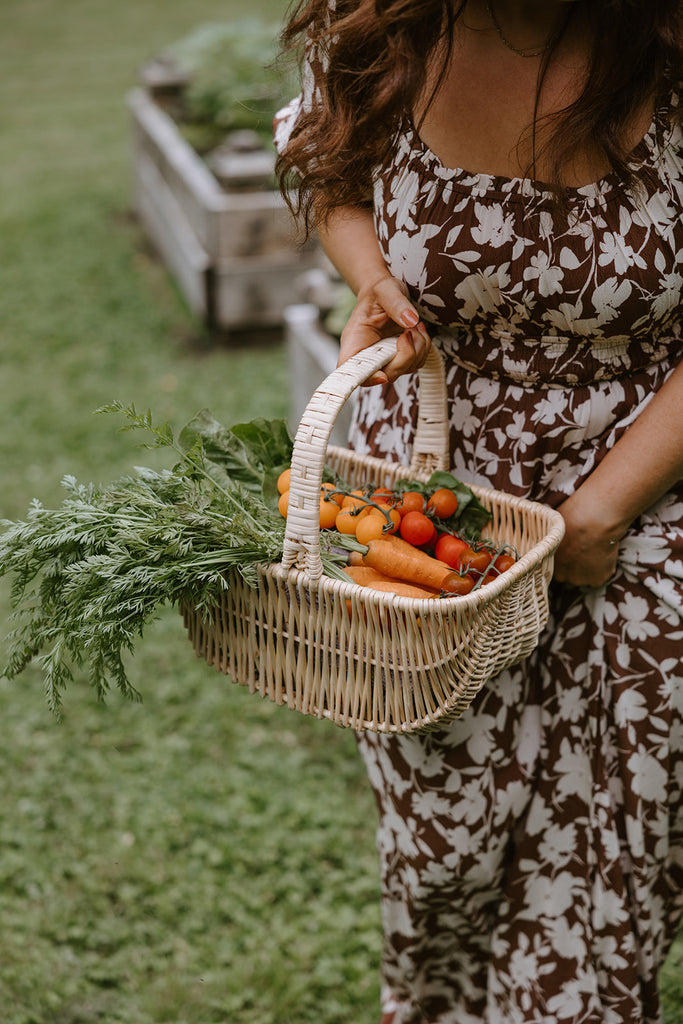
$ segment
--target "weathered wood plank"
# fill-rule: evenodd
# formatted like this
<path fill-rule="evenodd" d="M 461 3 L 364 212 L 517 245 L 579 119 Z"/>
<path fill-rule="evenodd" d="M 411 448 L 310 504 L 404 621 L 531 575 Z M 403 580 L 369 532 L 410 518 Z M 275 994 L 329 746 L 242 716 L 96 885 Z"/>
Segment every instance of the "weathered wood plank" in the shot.
<path fill-rule="evenodd" d="M 207 316 L 207 276 L 212 265 L 211 257 L 201 246 L 179 203 L 155 164 L 148 159 L 140 158 L 136 164 L 136 209 L 150 240 L 173 275 L 193 312 L 202 318 Z"/>
<path fill-rule="evenodd" d="M 190 223 L 204 249 L 213 255 L 215 230 L 212 223 L 216 209 L 220 209 L 223 195 L 217 181 L 189 144 L 185 142 L 172 119 L 165 113 L 141 90 L 137 89 L 128 96 L 128 105 L 133 117 L 133 127 L 134 159 L 142 159 L 146 156 L 156 164 L 170 191 L 175 195 L 178 205 L 183 208 L 186 220 Z"/>
<path fill-rule="evenodd" d="M 144 90 L 136 89 L 127 97 L 133 124 L 133 158 L 137 208 L 144 225 L 194 311 L 206 318 L 210 325 L 227 329 L 281 325 L 284 308 L 297 298 L 296 281 L 303 272 L 318 264 L 322 253 L 315 240 L 304 247 L 298 243 L 291 215 L 279 191 L 267 190 L 225 192 L 205 163 L 184 140 L 173 121 Z"/>

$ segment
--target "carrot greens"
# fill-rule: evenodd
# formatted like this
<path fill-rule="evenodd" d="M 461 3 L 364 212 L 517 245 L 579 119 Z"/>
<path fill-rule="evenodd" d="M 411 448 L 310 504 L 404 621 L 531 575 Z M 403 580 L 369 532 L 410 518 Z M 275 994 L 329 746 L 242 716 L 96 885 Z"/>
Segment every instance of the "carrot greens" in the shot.
<path fill-rule="evenodd" d="M 143 467 L 110 485 L 81 484 L 69 475 L 62 483 L 67 494 L 59 508 L 48 509 L 35 499 L 23 522 L 4 521 L 0 542 L 0 575 L 11 577 L 12 625 L 5 676 L 16 677 L 35 657 L 42 668 L 49 707 L 59 715 L 63 691 L 78 669 L 85 669 L 100 700 L 113 682 L 126 697 L 140 699 L 126 672 L 124 658 L 164 604 L 198 607 L 210 619 L 221 591 L 228 588 L 234 571 L 255 584 L 257 564 L 280 560 L 284 536 L 284 522 L 263 494 L 266 478 L 291 456 L 291 439 L 283 421 L 256 421 L 229 430 L 220 426 L 207 412 L 200 413 L 176 438 L 169 425 L 154 425 L 151 415 L 117 403 L 104 410 L 122 413 L 128 421 L 124 429 L 142 429 L 152 436 L 146 448 L 169 448 L 178 460 L 172 468 L 158 471 Z"/>

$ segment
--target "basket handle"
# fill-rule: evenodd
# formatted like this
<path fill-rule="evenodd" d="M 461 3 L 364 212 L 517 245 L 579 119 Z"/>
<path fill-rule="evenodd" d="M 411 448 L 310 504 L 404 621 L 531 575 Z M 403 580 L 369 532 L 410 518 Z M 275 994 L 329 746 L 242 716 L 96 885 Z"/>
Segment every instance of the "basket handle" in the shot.
<path fill-rule="evenodd" d="M 311 579 L 319 579 L 323 571 L 320 553 L 319 517 L 320 513 L 320 491 L 328 443 L 337 416 L 354 390 L 395 356 L 397 342 L 394 338 L 381 341 L 351 357 L 327 376 L 310 400 L 302 416 L 295 438 L 292 455 L 289 503 L 283 551 L 282 564 L 285 569 L 295 567 L 305 571 Z M 442 359 L 432 347 L 423 366 L 419 371 L 419 395 L 418 418 L 410 467 L 412 471 L 447 469 L 449 462 L 448 426 L 445 373 Z"/>

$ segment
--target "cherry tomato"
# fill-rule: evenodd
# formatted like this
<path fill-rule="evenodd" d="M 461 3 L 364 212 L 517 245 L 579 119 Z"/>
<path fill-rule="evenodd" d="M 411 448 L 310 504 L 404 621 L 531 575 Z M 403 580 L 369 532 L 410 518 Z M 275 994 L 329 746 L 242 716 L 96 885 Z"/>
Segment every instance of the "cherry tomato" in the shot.
<path fill-rule="evenodd" d="M 467 547 L 462 554 L 462 567 L 467 571 L 483 574 L 489 565 L 492 557 L 491 552 L 484 548 L 477 550 Z"/>
<path fill-rule="evenodd" d="M 335 520 L 335 528 L 341 533 L 351 535 L 355 535 L 359 519 L 358 515 L 354 515 L 352 510 L 349 507 L 339 510 Z"/>
<path fill-rule="evenodd" d="M 384 503 L 379 503 L 379 507 L 370 506 L 368 514 L 382 519 L 384 529 L 384 533 L 393 534 L 397 532 L 400 526 L 401 520 L 400 515 L 396 509 L 389 505 Z"/>
<path fill-rule="evenodd" d="M 494 576 L 506 571 L 513 565 L 514 565 L 516 561 L 515 557 L 509 554 L 499 554 L 494 560 L 491 567 Z"/>
<path fill-rule="evenodd" d="M 372 540 L 382 537 L 384 533 L 384 527 L 386 522 L 383 516 L 374 514 L 363 517 L 357 524 L 355 534 L 358 541 L 363 544 L 367 544 Z"/>
<path fill-rule="evenodd" d="M 341 506 L 344 496 L 338 491 L 334 484 L 328 483 L 323 483 L 321 487 L 321 492 L 323 496 L 327 501 L 331 501 L 336 503 L 339 508 Z"/>
<path fill-rule="evenodd" d="M 433 523 L 432 525 L 432 533 L 429 539 L 424 544 L 419 545 L 421 550 L 426 551 L 432 551 L 437 540 L 438 536 L 438 532 Z"/>
<path fill-rule="evenodd" d="M 279 474 L 276 485 L 279 494 L 281 495 L 290 488 L 291 469 L 287 468 Z"/>
<path fill-rule="evenodd" d="M 414 511 L 423 512 L 425 503 L 423 495 L 416 491 L 405 491 L 402 496 L 396 507 L 402 517 L 409 512 Z"/>
<path fill-rule="evenodd" d="M 450 566 L 454 569 L 459 570 L 462 563 L 462 553 L 469 548 L 468 542 L 452 534 L 445 533 L 440 535 L 436 543 L 435 550 L 435 557 Z"/>
<path fill-rule="evenodd" d="M 379 488 L 371 494 L 371 500 L 374 502 L 387 502 L 393 507 L 395 504 L 395 499 L 397 498 L 397 494 L 389 488 L 383 487 L 385 488 Z"/>
<path fill-rule="evenodd" d="M 442 592 L 454 596 L 463 595 L 471 592 L 475 584 L 473 578 L 466 574 L 462 575 L 455 572 L 445 578 L 441 586 Z"/>
<path fill-rule="evenodd" d="M 352 508 L 359 509 L 367 506 L 368 502 L 362 491 L 355 491 L 343 497 L 341 504 L 342 509 Z"/>
<path fill-rule="evenodd" d="M 320 505 L 320 529 L 331 529 L 335 527 L 336 523 L 336 519 L 340 511 L 339 506 L 336 501 L 324 498 L 324 492 L 321 492 Z"/>
<path fill-rule="evenodd" d="M 417 511 L 409 511 L 401 519 L 400 530 L 400 534 L 403 539 L 417 547 L 429 543 L 433 536 L 434 532 L 434 526 L 432 522 L 424 513 Z"/>
<path fill-rule="evenodd" d="M 447 488 L 438 488 L 430 497 L 427 503 L 427 508 L 439 519 L 447 519 L 454 514 L 458 506 L 458 500 L 456 494 L 451 490 Z"/>

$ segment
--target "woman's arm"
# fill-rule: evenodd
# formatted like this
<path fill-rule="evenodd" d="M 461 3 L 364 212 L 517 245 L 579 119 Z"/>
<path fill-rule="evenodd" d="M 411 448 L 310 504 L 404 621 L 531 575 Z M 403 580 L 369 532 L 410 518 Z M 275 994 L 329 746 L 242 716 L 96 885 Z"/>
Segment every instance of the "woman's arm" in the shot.
<path fill-rule="evenodd" d="M 619 541 L 633 521 L 683 476 L 683 368 L 681 364 L 580 488 L 558 508 L 565 520 L 566 532 L 555 558 L 555 578 L 579 586 L 599 586 L 608 580 L 616 569 Z M 390 275 L 379 247 L 371 211 L 358 208 L 339 208 L 317 232 L 329 258 L 357 296 L 357 304 L 342 334 L 339 363 L 400 328 L 396 358 L 365 384 L 380 384 L 420 367 L 431 343 L 403 284 Z"/>
<path fill-rule="evenodd" d="M 379 246 L 371 212 L 360 208 L 344 207 L 336 210 L 318 230 L 321 243 L 331 261 L 357 297 L 356 306 L 341 336 L 340 364 L 354 354 L 370 346 L 383 337 L 398 335 L 397 355 L 387 366 L 373 375 L 365 384 L 372 385 L 394 380 L 400 375 L 417 370 L 424 362 L 431 342 L 417 312 L 407 297 L 405 286 L 390 275 Z"/>
<path fill-rule="evenodd" d="M 619 440 L 576 492 L 558 508 L 566 522 L 566 534 L 556 554 L 555 577 L 559 580 L 581 586 L 598 586 L 606 582 L 616 569 L 618 542 L 635 519 L 668 491 L 683 475 L 683 363 L 681 363 Z"/>

